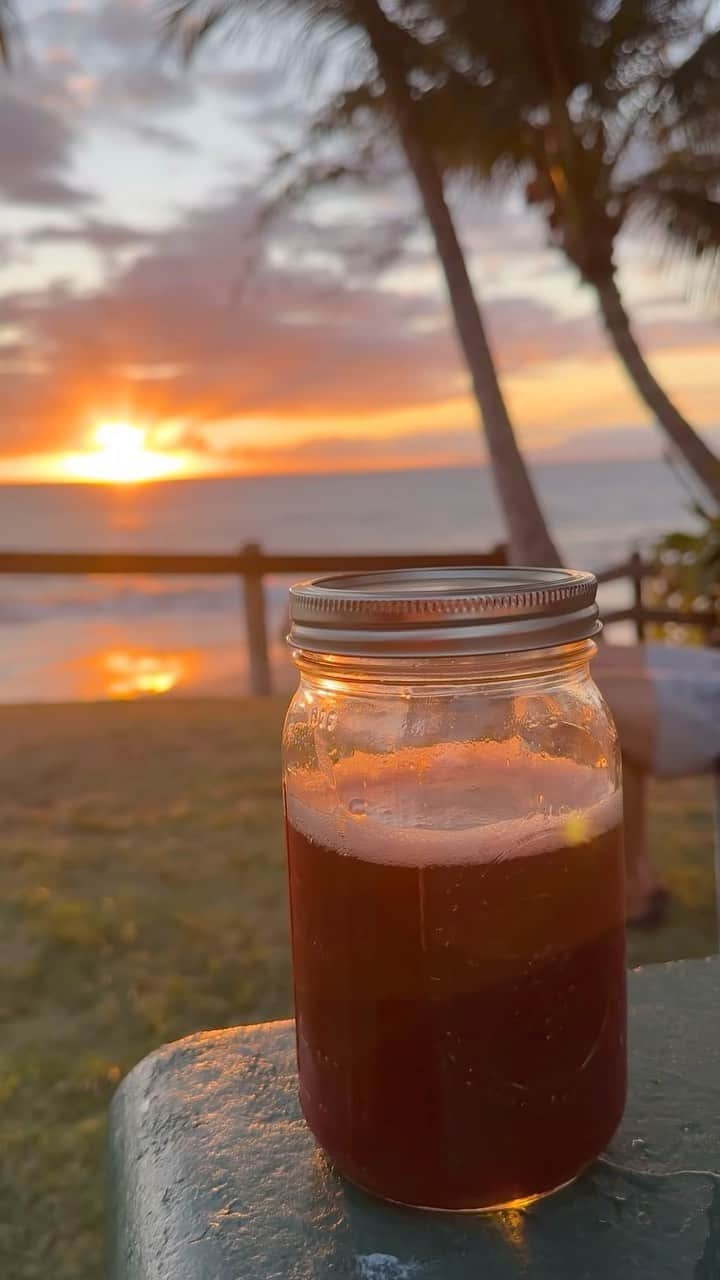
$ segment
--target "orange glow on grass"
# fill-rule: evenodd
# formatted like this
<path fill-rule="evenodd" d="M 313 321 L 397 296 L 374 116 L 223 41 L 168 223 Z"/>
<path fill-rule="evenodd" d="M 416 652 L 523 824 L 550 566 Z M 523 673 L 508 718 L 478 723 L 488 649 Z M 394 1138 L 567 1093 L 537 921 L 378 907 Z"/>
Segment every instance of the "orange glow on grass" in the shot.
<path fill-rule="evenodd" d="M 184 472 L 186 468 L 184 454 L 154 451 L 147 446 L 147 431 L 142 427 L 121 421 L 107 421 L 96 427 L 93 438 L 93 447 L 85 452 L 65 454 L 60 465 L 67 478 L 94 483 L 119 484 L 135 484 L 173 477 Z"/>

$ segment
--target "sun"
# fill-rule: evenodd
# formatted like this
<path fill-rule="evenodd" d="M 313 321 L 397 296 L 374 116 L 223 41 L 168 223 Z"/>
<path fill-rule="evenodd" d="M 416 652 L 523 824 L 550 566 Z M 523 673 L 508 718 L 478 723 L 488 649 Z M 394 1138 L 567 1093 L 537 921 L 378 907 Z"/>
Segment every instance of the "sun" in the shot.
<path fill-rule="evenodd" d="M 98 425 L 93 434 L 93 447 L 86 452 L 65 455 L 62 468 L 71 478 L 90 482 L 114 484 L 135 484 L 175 476 L 183 467 L 182 455 L 155 451 L 148 447 L 146 428 L 123 421 L 107 421 Z"/>

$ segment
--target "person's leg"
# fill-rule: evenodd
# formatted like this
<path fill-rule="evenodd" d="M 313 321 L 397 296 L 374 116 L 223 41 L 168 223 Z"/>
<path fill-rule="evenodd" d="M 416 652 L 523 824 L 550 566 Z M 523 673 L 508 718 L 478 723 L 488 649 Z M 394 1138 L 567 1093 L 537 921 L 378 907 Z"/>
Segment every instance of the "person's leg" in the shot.
<path fill-rule="evenodd" d="M 647 834 L 647 775 L 623 756 L 624 828 L 626 871 L 626 916 L 629 924 L 650 924 L 658 922 L 666 905 L 667 893 L 650 861 Z"/>

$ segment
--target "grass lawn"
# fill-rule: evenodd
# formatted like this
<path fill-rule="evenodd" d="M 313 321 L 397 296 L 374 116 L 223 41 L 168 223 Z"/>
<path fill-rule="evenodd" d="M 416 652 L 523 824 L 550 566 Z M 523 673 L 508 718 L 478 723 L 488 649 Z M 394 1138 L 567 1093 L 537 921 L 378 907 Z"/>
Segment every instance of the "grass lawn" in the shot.
<path fill-rule="evenodd" d="M 283 850 L 279 800 L 278 743 L 283 705 L 248 701 L 159 702 L 0 709 L 0 865 L 2 869 L 0 956 L 3 977 L 0 999 L 0 1270 L 3 1280 L 85 1280 L 102 1275 L 103 1148 L 106 1108 L 119 1078 L 135 1061 L 162 1042 L 199 1029 L 285 1016 L 291 1011 Z M 656 858 L 675 896 L 670 919 L 660 931 L 634 934 L 629 943 L 632 964 L 715 950 L 709 784 L 694 780 L 654 787 L 651 837 Z"/>

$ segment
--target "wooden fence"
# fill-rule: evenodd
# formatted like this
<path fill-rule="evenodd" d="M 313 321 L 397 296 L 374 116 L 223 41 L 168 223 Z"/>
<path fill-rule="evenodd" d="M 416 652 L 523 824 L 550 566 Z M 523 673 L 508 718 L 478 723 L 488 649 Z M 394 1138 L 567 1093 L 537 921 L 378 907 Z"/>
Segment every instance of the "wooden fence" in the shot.
<path fill-rule="evenodd" d="M 250 689 L 258 696 L 271 693 L 271 682 L 264 587 L 264 578 L 269 575 L 295 576 L 426 567 L 447 568 L 460 564 L 472 566 L 501 566 L 507 563 L 505 547 L 498 545 L 483 553 L 472 552 L 436 553 L 404 555 L 296 553 L 292 554 L 265 553 L 258 543 L 249 543 L 233 554 L 202 553 L 194 554 L 103 552 L 0 552 L 0 575 L 217 575 L 241 578 L 249 662 Z M 638 640 L 642 643 L 648 623 L 675 623 L 695 625 L 710 632 L 718 623 L 714 613 L 646 607 L 642 585 L 653 569 L 636 553 L 624 563 L 596 574 L 599 584 L 630 579 L 634 601 L 628 608 L 602 612 L 605 623 L 632 621 Z"/>

